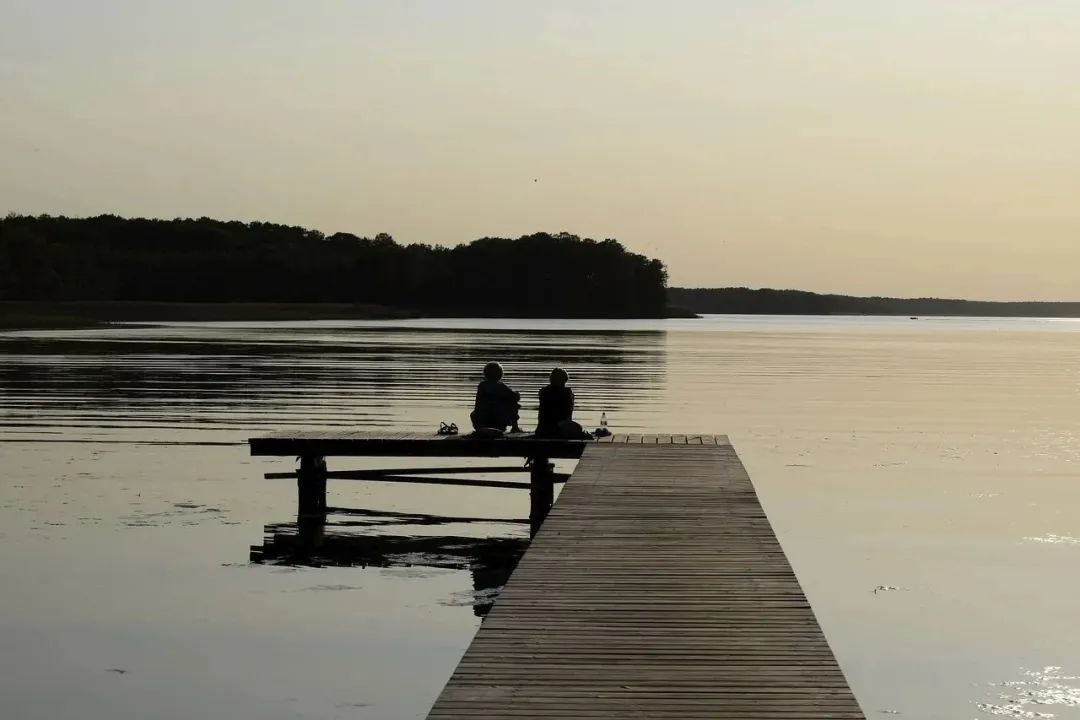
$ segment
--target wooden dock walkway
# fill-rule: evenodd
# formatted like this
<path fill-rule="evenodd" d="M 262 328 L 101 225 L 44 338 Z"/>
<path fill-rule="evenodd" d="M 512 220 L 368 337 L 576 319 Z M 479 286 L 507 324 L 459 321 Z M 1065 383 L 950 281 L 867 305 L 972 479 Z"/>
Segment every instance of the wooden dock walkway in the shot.
<path fill-rule="evenodd" d="M 428 716 L 440 720 L 472 718 L 728 718 L 757 719 L 864 718 L 763 511 L 748 476 L 731 445 L 591 444 Z"/>
<path fill-rule="evenodd" d="M 532 457 L 530 484 L 496 483 L 490 486 L 529 486 L 534 539 L 429 714 L 434 720 L 519 718 L 562 720 L 604 718 L 737 718 L 752 720 L 860 719 L 864 718 L 758 500 L 749 476 L 725 436 L 624 434 L 593 441 L 539 440 L 526 437 L 483 439 L 403 433 L 290 433 L 250 439 L 252 454 L 302 457 L 300 472 L 269 475 L 298 477 L 300 513 L 325 511 L 326 477 L 391 480 L 390 474 L 427 471 L 326 471 L 327 456 Z M 551 506 L 554 476 L 547 458 L 581 458 L 557 502 Z"/>

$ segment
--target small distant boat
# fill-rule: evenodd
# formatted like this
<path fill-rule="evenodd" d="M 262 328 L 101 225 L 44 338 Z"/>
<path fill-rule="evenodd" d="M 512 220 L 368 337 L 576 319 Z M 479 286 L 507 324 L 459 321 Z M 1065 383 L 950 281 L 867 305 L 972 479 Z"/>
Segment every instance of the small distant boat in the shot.
<path fill-rule="evenodd" d="M 908 319 L 913 320 L 917 320 L 920 319 L 916 316 L 912 316 Z"/>

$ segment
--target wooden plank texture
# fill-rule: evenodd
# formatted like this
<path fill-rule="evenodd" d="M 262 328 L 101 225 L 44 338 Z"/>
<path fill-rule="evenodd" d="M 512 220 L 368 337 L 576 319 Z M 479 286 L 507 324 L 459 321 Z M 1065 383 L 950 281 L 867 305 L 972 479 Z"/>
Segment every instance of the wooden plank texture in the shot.
<path fill-rule="evenodd" d="M 725 718 L 789 720 L 819 718 L 864 718 L 768 521 L 741 462 L 723 436 L 691 435 L 645 445 L 640 439 L 591 445 L 432 709 L 428 718 L 443 720 L 474 718 Z"/>

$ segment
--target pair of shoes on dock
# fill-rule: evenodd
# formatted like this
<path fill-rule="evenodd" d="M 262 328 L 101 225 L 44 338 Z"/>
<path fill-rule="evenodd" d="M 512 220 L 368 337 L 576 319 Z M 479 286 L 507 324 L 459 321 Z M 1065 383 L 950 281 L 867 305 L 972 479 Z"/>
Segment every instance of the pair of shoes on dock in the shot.
<path fill-rule="evenodd" d="M 454 423 L 441 422 L 438 432 L 439 436 L 458 435 L 459 433 L 458 426 Z"/>

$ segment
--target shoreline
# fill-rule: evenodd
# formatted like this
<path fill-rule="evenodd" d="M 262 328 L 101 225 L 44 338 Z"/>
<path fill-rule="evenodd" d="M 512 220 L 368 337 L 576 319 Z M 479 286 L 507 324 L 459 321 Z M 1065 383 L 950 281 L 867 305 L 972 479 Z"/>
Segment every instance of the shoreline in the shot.
<path fill-rule="evenodd" d="M 912 315 L 896 312 L 801 312 L 751 313 L 719 312 L 698 314 L 683 307 L 669 306 L 663 317 L 637 317 L 590 314 L 576 316 L 538 315 L 530 316 L 510 315 L 474 307 L 419 309 L 364 304 L 329 303 L 170 302 L 116 301 L 66 301 L 60 302 L 0 301 L 0 330 L 89 329 L 119 323 L 128 324 L 174 322 L 248 322 L 351 320 L 401 320 L 455 318 L 577 320 L 678 319 L 701 319 L 706 315 L 723 315 L 790 317 L 822 317 L 909 318 L 913 320 L 944 318 L 1080 319 L 1079 315 L 990 315 L 934 312 Z"/>
<path fill-rule="evenodd" d="M 417 313 L 401 309 L 371 305 L 290 303 L 82 302 L 37 302 L 9 301 L 0 303 L 0 329 L 90 328 L 121 322 L 203 321 L 326 320 L 344 319 L 352 320 L 405 319 L 419 317 Z"/>
<path fill-rule="evenodd" d="M 368 304 L 322 303 L 174 302 L 112 301 L 76 301 L 58 302 L 2 301 L 0 305 L 0 329 L 8 330 L 29 329 L 71 329 L 101 327 L 112 323 L 167 322 L 366 320 L 396 320 L 441 317 L 509 317 L 492 311 L 475 308 L 443 308 L 437 311 L 412 309 Z M 701 316 L 678 308 L 668 308 L 667 318 L 697 318 Z M 598 316 L 583 315 L 578 319 L 597 319 Z"/>

